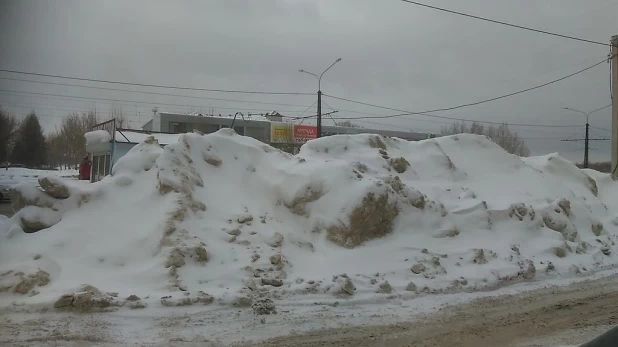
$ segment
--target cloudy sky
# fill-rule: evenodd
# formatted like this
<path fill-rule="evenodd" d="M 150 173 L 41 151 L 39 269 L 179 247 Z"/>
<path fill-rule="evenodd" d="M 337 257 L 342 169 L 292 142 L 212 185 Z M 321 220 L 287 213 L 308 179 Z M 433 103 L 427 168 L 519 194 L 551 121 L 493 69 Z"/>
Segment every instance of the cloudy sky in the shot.
<path fill-rule="evenodd" d="M 343 59 L 322 78 L 322 92 L 331 95 L 415 112 L 459 105 L 491 98 L 554 80 L 604 60 L 609 52 L 608 47 L 540 34 L 457 16 L 393 0 L 229 0 L 187 1 L 1 0 L 0 11 L 0 69 L 107 80 L 201 88 L 316 93 L 317 79 L 297 71 L 301 68 L 318 74 L 338 58 Z M 131 127 L 138 127 L 151 118 L 153 107 L 172 112 L 256 113 L 274 110 L 289 116 L 314 115 L 315 95 L 254 95 L 162 89 L 80 81 L 0 72 L 0 105 L 21 117 L 34 109 L 47 132 L 53 131 L 67 113 L 95 108 L 105 115 L 114 105 L 130 115 Z M 563 109 L 569 107 L 587 112 L 610 104 L 608 63 L 539 90 L 477 106 L 434 114 L 448 117 L 523 124 L 577 125 L 581 127 L 514 127 L 535 154 L 558 152 L 571 159 L 581 161 L 584 142 L 563 142 L 559 139 L 584 137 L 584 115 Z M 605 43 L 618 32 L 618 0 L 464 0 L 421 0 L 428 4 Z M 438 133 L 448 120 L 419 116 L 353 121 L 367 128 L 406 129 Z M 335 118 L 399 113 L 324 97 L 324 108 L 338 110 Z M 592 137 L 610 136 L 610 108 L 591 115 Z M 591 160 L 609 160 L 609 141 L 592 142 Z M 145 94 L 134 91 L 174 94 L 179 96 Z M 87 86 L 120 90 L 83 88 Z M 54 85 L 49 83 L 71 84 L 76 86 Z"/>

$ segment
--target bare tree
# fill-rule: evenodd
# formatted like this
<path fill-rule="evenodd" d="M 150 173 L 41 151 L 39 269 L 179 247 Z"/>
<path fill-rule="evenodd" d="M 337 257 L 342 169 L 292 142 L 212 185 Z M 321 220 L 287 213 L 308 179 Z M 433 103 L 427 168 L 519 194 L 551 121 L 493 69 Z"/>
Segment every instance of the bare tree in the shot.
<path fill-rule="evenodd" d="M 48 147 L 48 158 L 50 158 L 50 165 L 57 166 L 73 166 L 78 164 L 86 153 L 85 148 L 86 143 L 84 134 L 92 130 L 92 126 L 98 123 L 98 116 L 96 108 L 82 114 L 74 113 L 70 114 L 63 119 L 60 129 L 55 132 L 48 135 L 46 140 Z"/>
<path fill-rule="evenodd" d="M 487 127 L 477 122 L 473 122 L 469 128 L 464 122 L 459 123 L 453 123 L 450 127 L 444 126 L 441 131 L 443 135 L 450 135 L 462 133 L 470 133 L 480 135 L 485 135 L 499 145 L 508 152 L 522 157 L 529 156 L 530 152 L 525 143 L 518 135 L 517 133 L 510 130 L 507 124 L 502 124 L 496 127 L 492 126 Z"/>
<path fill-rule="evenodd" d="M 130 126 L 128 118 L 126 114 L 123 110 L 121 105 L 114 104 L 110 110 L 109 117 L 110 121 L 112 119 L 116 119 L 116 127 L 121 128 L 130 128 Z"/>
<path fill-rule="evenodd" d="M 346 120 L 338 122 L 337 121 L 336 125 L 342 127 L 358 128 L 362 128 L 363 127 L 359 125 L 351 122 L 350 120 Z"/>

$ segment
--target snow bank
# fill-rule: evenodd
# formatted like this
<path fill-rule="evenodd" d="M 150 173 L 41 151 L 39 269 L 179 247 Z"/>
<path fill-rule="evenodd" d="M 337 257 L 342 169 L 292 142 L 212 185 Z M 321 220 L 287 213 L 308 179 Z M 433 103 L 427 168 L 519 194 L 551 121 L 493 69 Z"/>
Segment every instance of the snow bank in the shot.
<path fill-rule="evenodd" d="M 618 185 L 602 174 L 580 170 L 558 155 L 522 159 L 507 153 L 484 136 L 459 135 L 414 142 L 369 135 L 335 136 L 309 141 L 295 157 L 225 128 L 213 135 L 188 134 L 162 149 L 153 137 L 135 147 L 115 165 L 113 176 L 84 188 L 72 186 L 69 199 L 52 199 L 51 206 L 27 207 L 10 220 L 0 222 L 0 283 L 8 283 L 0 296 L 0 307 L 14 301 L 46 305 L 58 299 L 75 300 L 83 285 L 91 285 L 101 293 L 117 293 L 118 305 L 136 305 L 122 300 L 136 294 L 141 306 L 229 305 L 235 307 L 252 307 L 257 314 L 274 313 L 279 299 L 305 303 L 336 301 L 364 302 L 396 298 L 410 299 L 419 295 L 487 290 L 518 282 L 585 275 L 614 265 L 618 227 Z M 49 275 L 49 284 L 35 286 L 26 296 L 15 292 L 16 283 L 5 279 L 19 272 L 24 281 L 39 276 L 41 270 Z M 22 216 L 56 224 L 31 235 L 20 232 Z"/>
<path fill-rule="evenodd" d="M 93 130 L 95 131 L 88 132 L 84 134 L 84 135 L 86 139 L 86 144 L 88 145 L 95 144 L 106 143 L 111 141 L 112 137 L 110 133 L 104 130 Z"/>

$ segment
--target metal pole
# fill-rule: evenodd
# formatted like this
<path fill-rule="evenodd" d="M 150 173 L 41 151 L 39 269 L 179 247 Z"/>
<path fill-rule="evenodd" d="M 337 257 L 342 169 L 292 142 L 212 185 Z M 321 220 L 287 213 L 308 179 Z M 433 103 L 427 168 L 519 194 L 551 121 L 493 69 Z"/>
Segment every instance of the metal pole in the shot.
<path fill-rule="evenodd" d="M 584 162 L 583 164 L 584 168 L 588 168 L 589 166 L 589 127 L 588 118 L 586 123 L 585 140 L 585 145 Z"/>
<path fill-rule="evenodd" d="M 316 137 L 319 138 L 322 136 L 322 121 L 321 102 L 321 97 L 322 93 L 321 90 L 318 90 L 317 113 L 317 133 Z"/>
<path fill-rule="evenodd" d="M 322 94 L 321 89 L 321 79 L 324 74 L 337 63 L 343 59 L 339 58 L 330 65 L 327 69 L 322 72 L 319 76 L 315 74 L 301 69 L 299 72 L 309 74 L 315 76 L 318 80 L 318 90 L 317 95 L 318 93 L 317 110 L 317 122 L 316 127 L 317 132 L 316 137 L 318 138 L 322 136 L 322 121 L 321 102 L 321 98 Z"/>
<path fill-rule="evenodd" d="M 612 178 L 614 179 L 618 178 L 618 156 L 618 35 L 614 35 L 611 40 L 612 48 L 610 57 L 611 61 L 610 61 L 612 72 L 612 148 Z"/>

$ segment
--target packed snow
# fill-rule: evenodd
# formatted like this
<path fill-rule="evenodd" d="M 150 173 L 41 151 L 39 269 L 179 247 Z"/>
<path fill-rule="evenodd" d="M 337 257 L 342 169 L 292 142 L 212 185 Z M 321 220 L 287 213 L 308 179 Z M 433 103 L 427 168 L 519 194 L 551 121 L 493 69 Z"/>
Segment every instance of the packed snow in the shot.
<path fill-rule="evenodd" d="M 86 143 L 89 145 L 95 144 L 106 143 L 110 142 L 112 140 L 112 136 L 111 135 L 108 131 L 104 130 L 93 130 L 95 131 L 88 132 L 84 134 L 84 135 L 86 139 Z"/>
<path fill-rule="evenodd" d="M 0 221 L 0 309 L 16 306 L 41 307 L 73 311 L 103 311 L 129 308 L 167 309 L 171 306 L 198 306 L 244 309 L 259 315 L 275 313 L 281 303 L 344 305 L 364 303 L 410 302 L 437 294 L 482 292 L 522 282 L 541 282 L 592 275 L 614 266 L 618 228 L 618 185 L 607 175 L 579 168 L 557 154 L 528 158 L 510 155 L 486 137 L 464 134 L 413 142 L 373 135 L 334 136 L 308 141 L 295 157 L 226 128 L 210 135 L 186 134 L 164 148 L 152 136 L 130 150 L 114 167 L 113 176 L 87 186 L 52 180 L 42 185 L 47 194 L 26 184 L 18 186 L 25 207 L 9 220 Z"/>

